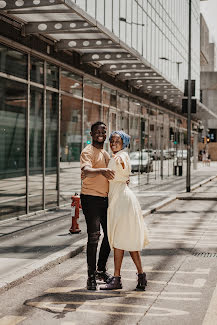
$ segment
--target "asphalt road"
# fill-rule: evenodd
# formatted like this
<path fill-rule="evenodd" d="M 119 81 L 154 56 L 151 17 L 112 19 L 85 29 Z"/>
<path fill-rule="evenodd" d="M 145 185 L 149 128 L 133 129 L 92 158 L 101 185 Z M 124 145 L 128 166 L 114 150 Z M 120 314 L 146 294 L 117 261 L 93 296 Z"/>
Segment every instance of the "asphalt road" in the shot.
<path fill-rule="evenodd" d="M 151 325 L 215 325 L 217 321 L 211 317 L 216 314 L 216 308 L 212 307 L 213 301 L 216 302 L 216 293 L 215 289 L 217 281 L 217 251 L 216 247 L 217 231 L 217 201 L 187 201 L 177 200 L 145 218 L 150 232 L 150 244 L 142 253 L 142 261 L 149 281 L 146 292 L 136 292 L 136 270 L 127 252 L 125 255 L 122 272 L 123 289 L 111 292 L 96 291 L 91 293 L 85 289 L 86 279 L 86 262 L 85 253 L 80 254 L 45 272 L 26 281 L 20 285 L 11 289 L 0 296 L 1 306 L 0 325 L 11 324 L 33 325 L 37 324 L 68 325 L 99 325 L 122 324 L 127 325 L 142 324 Z M 213 181 L 206 185 L 216 191 L 217 183 Z M 112 271 L 113 265 L 112 254 L 109 260 L 109 270 Z"/>

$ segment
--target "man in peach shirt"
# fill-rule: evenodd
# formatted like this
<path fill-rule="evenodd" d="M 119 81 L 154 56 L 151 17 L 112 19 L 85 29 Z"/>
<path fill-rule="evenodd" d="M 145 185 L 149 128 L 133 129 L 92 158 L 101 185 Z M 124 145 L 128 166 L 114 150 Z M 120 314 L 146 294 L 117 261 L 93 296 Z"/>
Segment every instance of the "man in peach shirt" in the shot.
<path fill-rule="evenodd" d="M 114 179 L 114 171 L 107 168 L 109 160 L 109 155 L 103 148 L 106 137 L 106 133 L 107 129 L 105 123 L 98 121 L 91 126 L 91 130 L 92 144 L 87 145 L 82 151 L 80 158 L 82 176 L 81 203 L 87 226 L 88 239 L 87 246 L 87 259 L 88 269 L 87 290 L 96 290 L 96 278 L 106 281 L 109 281 L 110 276 L 106 271 L 106 265 L 110 251 L 110 247 L 107 236 L 107 218 L 108 198 L 109 184 L 108 180 Z M 96 260 L 97 248 L 100 235 L 100 223 L 103 229 L 104 235 L 100 249 L 97 267 L 97 272 L 96 269 Z"/>

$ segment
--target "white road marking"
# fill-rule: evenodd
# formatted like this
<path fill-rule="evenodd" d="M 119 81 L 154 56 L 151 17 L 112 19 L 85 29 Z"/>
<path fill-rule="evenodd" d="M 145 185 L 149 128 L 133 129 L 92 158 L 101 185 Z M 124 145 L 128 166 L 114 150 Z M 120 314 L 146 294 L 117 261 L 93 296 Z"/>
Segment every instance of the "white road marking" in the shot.
<path fill-rule="evenodd" d="M 169 285 L 173 285 L 185 287 L 192 287 L 199 288 L 203 287 L 207 280 L 199 278 L 194 280 L 193 284 L 180 283 L 174 282 L 160 281 L 152 280 L 148 280 L 149 283 L 160 284 L 164 285 L 168 284 Z M 131 281 L 135 282 L 135 279 L 131 278 L 128 278 L 122 277 L 122 280 L 127 281 Z M 68 289 L 66 289 L 71 287 L 62 287 L 62 290 L 67 290 L 65 291 L 66 293 Z M 55 288 L 51 288 L 47 290 L 55 290 Z M 80 274 L 80 277 L 83 277 L 84 275 L 85 274 Z M 56 290 L 61 290 L 61 286 L 60 288 L 56 288 Z M 69 277 L 65 279 L 68 280 L 71 278 Z M 47 291 L 45 292 L 49 292 L 51 291 Z"/>
<path fill-rule="evenodd" d="M 217 286 L 216 286 L 211 299 L 210 302 L 209 306 L 205 315 L 202 325 L 213 325 L 217 324 L 217 307 L 216 309 L 217 303 Z"/>
<path fill-rule="evenodd" d="M 145 266 L 144 268 L 144 272 L 149 273 L 165 273 L 172 274 L 170 273 L 183 274 L 190 274 L 188 275 L 195 274 L 203 274 L 208 275 L 210 271 L 210 268 L 208 269 L 197 268 L 193 271 L 185 271 L 167 270 L 154 270 L 152 266 Z M 121 269 L 122 272 L 132 272 L 136 273 L 136 270 L 134 269 Z M 70 276 L 64 279 L 65 280 L 69 280 L 69 281 L 73 280 L 73 276 Z M 84 276 L 86 276 L 86 272 L 85 274 L 79 274 L 79 277 Z M 86 271 L 87 270 L 83 268 L 83 270 L 84 270 Z M 76 275 L 77 277 L 77 274 Z"/>
<path fill-rule="evenodd" d="M 144 312 L 140 313 L 136 312 L 110 311 L 105 310 L 97 310 L 89 309 L 77 308 L 64 307 L 67 305 L 73 304 L 72 305 L 93 306 L 118 307 L 127 308 L 140 308 L 144 309 L 150 307 L 147 305 L 117 304 L 109 303 L 89 302 L 91 301 L 85 302 L 78 302 L 70 301 L 66 304 L 62 302 L 29 302 L 28 305 L 39 308 L 47 310 L 47 309 L 58 312 L 63 311 L 61 310 L 68 311 L 74 311 L 84 313 L 89 313 L 98 314 L 96 313 L 105 314 L 115 315 L 136 316 L 144 316 Z M 159 316 L 163 317 L 174 316 L 181 316 L 189 314 L 188 312 L 181 310 L 165 308 L 153 307 L 151 307 L 150 311 L 145 315 L 151 317 L 155 316 L 159 317 Z M 52 307 L 52 303 L 54 305 L 63 304 L 64 306 L 63 307 L 53 306 Z"/>
<path fill-rule="evenodd" d="M 171 223 L 182 224 L 186 224 L 186 220 L 176 220 L 173 218 L 167 220 L 163 220 L 160 218 L 158 222 L 156 224 L 165 224 L 169 223 L 173 222 Z M 190 227 L 191 225 L 191 221 L 194 225 L 195 221 L 196 221 L 197 224 L 203 224 L 201 225 L 209 224 L 213 224 L 211 225 L 217 226 L 217 222 L 215 221 L 210 220 L 206 221 L 202 221 L 193 220 L 189 218 L 187 223 Z M 154 226 L 155 223 L 153 223 Z"/>
<path fill-rule="evenodd" d="M 105 291 L 98 291 L 90 292 L 83 288 L 73 287 L 56 287 L 54 288 L 50 288 L 45 291 L 47 293 L 69 293 L 73 295 L 91 295 L 89 296 L 98 295 L 111 296 L 120 297 L 120 296 L 124 297 L 130 295 L 138 296 L 145 295 L 158 295 L 160 291 L 150 291 L 148 290 L 140 292 L 141 291 L 123 291 L 119 290 Z M 172 296 L 176 295 L 181 296 L 192 295 L 196 296 L 201 295 L 201 294 L 202 293 L 193 291 L 192 293 L 191 291 L 185 292 L 175 291 L 171 292 L 163 291 L 162 290 L 161 295 L 167 295 Z M 80 290 L 82 291 L 77 291 Z"/>
<path fill-rule="evenodd" d="M 181 310 L 171 309 L 167 308 L 151 307 L 151 308 L 146 315 L 147 316 L 153 317 L 154 316 L 159 316 L 157 317 L 162 316 L 160 317 L 179 316 L 188 315 L 189 313 L 189 312 Z M 156 313 L 152 312 L 152 310 L 158 310 L 162 312 Z"/>
<path fill-rule="evenodd" d="M 202 234 L 202 235 L 204 234 L 215 235 L 216 237 L 216 230 L 210 231 L 212 230 L 206 230 L 205 233 L 202 229 L 200 230 L 177 229 L 170 230 L 168 229 L 164 229 L 158 228 L 160 229 L 152 228 L 150 229 L 149 230 L 150 234 L 157 233 L 161 234 L 159 233 L 175 234 L 173 233 L 182 234 L 186 234 L 188 233 L 197 235 Z"/>
<path fill-rule="evenodd" d="M 9 315 L 8 316 L 4 316 L 4 317 L 0 319 L 0 325 L 14 325 L 18 324 L 25 319 L 27 318 L 25 317 L 19 316 L 15 316 Z"/>
<path fill-rule="evenodd" d="M 177 239 L 173 238 L 175 239 L 164 239 L 166 240 L 160 239 L 152 239 L 150 241 L 150 243 L 159 242 L 170 243 L 177 242 L 175 243 L 191 244 L 195 244 L 197 241 L 197 239 L 191 241 L 189 240 L 181 240 Z M 197 247 L 200 246 L 207 246 L 212 245 L 216 247 L 216 242 L 209 242 L 207 243 L 199 243 L 198 242 Z M 151 238 L 151 235 L 150 237 Z"/>
<path fill-rule="evenodd" d="M 182 229 L 189 229 L 190 225 L 188 225 L 184 226 L 171 223 L 167 225 L 165 224 L 160 224 L 152 225 L 152 228 L 153 226 L 156 230 L 159 226 L 159 229 L 168 228 L 166 227 L 171 228 L 177 227 L 176 228 L 181 230 Z M 200 225 L 201 226 L 197 226 L 197 230 L 204 230 L 205 228 L 208 229 L 214 230 L 212 225 L 208 226 Z M 150 225 L 149 228 L 151 228 Z"/>

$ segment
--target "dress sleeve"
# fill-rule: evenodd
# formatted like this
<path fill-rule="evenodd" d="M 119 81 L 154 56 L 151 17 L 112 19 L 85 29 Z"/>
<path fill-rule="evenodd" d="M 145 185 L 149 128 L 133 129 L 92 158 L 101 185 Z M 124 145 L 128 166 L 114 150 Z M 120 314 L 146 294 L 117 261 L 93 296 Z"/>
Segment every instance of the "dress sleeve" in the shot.
<path fill-rule="evenodd" d="M 128 154 L 126 152 L 122 152 L 120 155 L 120 157 L 121 157 L 123 161 L 125 166 L 124 169 L 125 170 L 130 173 L 131 172 L 131 168 L 130 161 Z"/>

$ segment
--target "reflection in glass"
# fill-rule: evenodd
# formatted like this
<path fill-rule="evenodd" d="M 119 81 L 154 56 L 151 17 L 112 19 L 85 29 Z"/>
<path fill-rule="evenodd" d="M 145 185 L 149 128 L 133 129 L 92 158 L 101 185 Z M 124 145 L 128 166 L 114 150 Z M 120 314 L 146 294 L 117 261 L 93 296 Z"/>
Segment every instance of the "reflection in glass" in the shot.
<path fill-rule="evenodd" d="M 104 147 L 106 151 L 107 150 L 108 152 L 109 146 L 109 108 L 107 107 L 103 107 L 103 117 L 102 121 L 106 124 L 107 128 L 107 136 Z"/>
<path fill-rule="evenodd" d="M 55 207 L 57 204 L 57 187 L 58 189 L 57 180 L 57 146 L 58 140 L 57 142 L 58 118 L 58 94 L 47 91 L 46 106 L 46 163 L 46 170 L 45 174 L 46 174 L 45 186 L 46 208 L 51 207 Z"/>
<path fill-rule="evenodd" d="M 131 116 L 130 117 L 130 137 L 131 135 L 130 150 L 131 152 L 139 150 L 140 145 L 139 141 L 140 135 L 140 128 L 139 123 L 140 119 L 139 117 Z"/>
<path fill-rule="evenodd" d="M 100 106 L 85 101 L 84 106 L 84 147 L 87 145 L 91 143 L 91 138 L 90 133 L 91 129 L 91 125 L 96 122 L 100 120 Z"/>
<path fill-rule="evenodd" d="M 89 99 L 96 102 L 101 103 L 101 85 L 91 80 L 87 79 L 85 79 L 84 84 L 84 97 L 87 99 Z"/>
<path fill-rule="evenodd" d="M 79 159 L 80 161 L 81 143 L 81 125 L 82 121 L 81 117 L 82 107 L 82 100 L 63 95 L 62 98 L 61 108 L 62 106 L 61 115 L 61 122 L 60 145 L 60 169 L 61 167 L 60 176 L 60 198 L 61 204 L 70 202 L 70 198 L 72 193 L 80 191 L 80 186 L 81 182 L 80 177 L 80 166 Z"/>
<path fill-rule="evenodd" d="M 44 62 L 39 60 L 38 58 L 32 57 L 31 56 L 30 65 L 30 77 L 31 81 L 42 84 L 44 84 Z"/>
<path fill-rule="evenodd" d="M 103 104 L 104 105 L 106 105 L 116 107 L 117 101 L 116 91 L 107 87 L 103 86 L 102 96 Z"/>
<path fill-rule="evenodd" d="M 82 97 L 82 78 L 79 76 L 69 71 L 63 70 L 61 70 L 61 90 L 62 90 L 76 96 Z"/>
<path fill-rule="evenodd" d="M 8 74 L 16 76 L 22 78 L 27 79 L 27 55 L 14 49 L 5 46 L 1 44 L 0 45 L 0 71 Z"/>
<path fill-rule="evenodd" d="M 43 190 L 43 136 L 43 100 L 44 102 L 43 90 L 39 89 L 35 87 L 31 87 L 30 100 L 30 112 L 29 135 L 29 196 L 29 210 L 30 212 L 44 209 L 43 208 L 42 192 Z"/>
<path fill-rule="evenodd" d="M 20 83 L 2 78 L 0 78 L 0 96 L 1 100 L 0 105 L 0 175 L 1 182 L 0 201 L 0 220 L 7 218 L 12 217 L 26 213 L 26 172 L 25 135 L 26 130 L 25 126 L 27 102 L 27 86 Z"/>
<path fill-rule="evenodd" d="M 111 116 L 111 121 L 110 119 L 111 123 L 110 121 L 111 125 L 111 132 L 116 131 L 114 130 L 118 130 L 117 129 L 116 125 L 117 127 L 116 122 L 117 122 L 116 119 L 116 113 L 113 113 L 112 111 Z"/>
<path fill-rule="evenodd" d="M 117 107 L 122 111 L 128 111 L 128 97 L 124 95 L 119 93 L 118 96 L 118 100 Z"/>
<path fill-rule="evenodd" d="M 52 64 L 48 63 L 47 63 L 46 67 L 47 73 L 47 86 L 49 86 L 55 88 L 59 88 L 59 68 L 56 66 Z"/>

